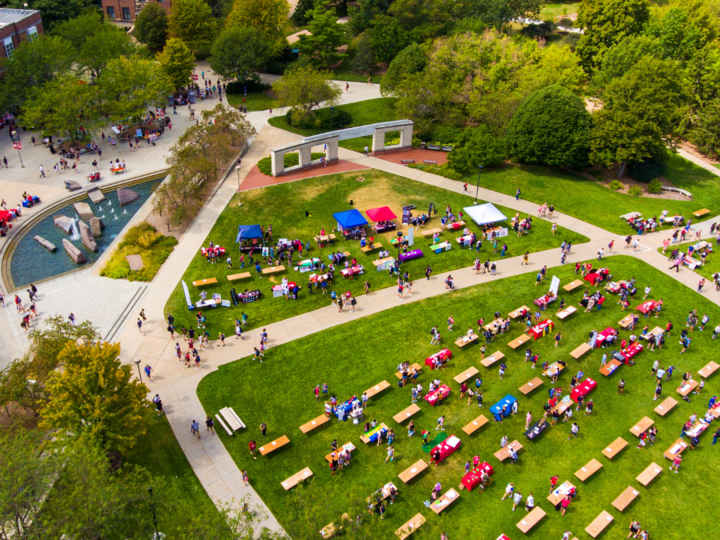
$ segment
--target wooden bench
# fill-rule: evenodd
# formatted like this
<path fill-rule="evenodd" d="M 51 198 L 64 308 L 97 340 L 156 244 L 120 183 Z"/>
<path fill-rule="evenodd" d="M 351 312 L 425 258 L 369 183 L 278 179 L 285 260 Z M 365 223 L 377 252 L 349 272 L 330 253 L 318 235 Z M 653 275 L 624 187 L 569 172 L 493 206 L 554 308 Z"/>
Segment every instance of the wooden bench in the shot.
<path fill-rule="evenodd" d="M 631 486 L 629 486 L 611 503 L 615 508 L 622 512 L 630 505 L 639 494 L 637 490 Z"/>
<path fill-rule="evenodd" d="M 601 513 L 585 530 L 588 534 L 594 538 L 596 538 L 606 527 L 610 525 L 614 519 L 612 515 L 605 511 L 602 511 Z"/>
<path fill-rule="evenodd" d="M 260 453 L 264 456 L 284 446 L 290 442 L 287 436 L 285 435 L 259 448 Z"/>
<path fill-rule="evenodd" d="M 463 349 L 465 346 L 475 342 L 481 337 L 477 334 L 473 334 L 472 338 L 466 335 L 462 335 L 455 341 L 455 345 Z"/>
<path fill-rule="evenodd" d="M 524 533 L 526 534 L 547 514 L 539 506 L 535 506 L 535 507 L 532 511 L 528 513 L 526 517 L 519 522 L 515 525 Z"/>
<path fill-rule="evenodd" d="M 556 487 L 549 495 L 547 499 L 552 505 L 554 507 L 561 503 L 565 496 L 565 492 L 569 492 L 572 488 L 576 488 L 571 482 L 565 481 L 564 483 Z"/>
<path fill-rule="evenodd" d="M 300 471 L 294 475 L 285 480 L 281 484 L 286 491 L 294 487 L 304 480 L 305 480 L 314 474 L 307 466 L 306 468 Z"/>
<path fill-rule="evenodd" d="M 460 374 L 453 378 L 458 384 L 462 384 L 473 377 L 479 373 L 478 369 L 474 367 L 471 367 L 466 370 Z"/>
<path fill-rule="evenodd" d="M 481 364 L 486 367 L 490 367 L 495 363 L 503 359 L 506 356 L 502 352 L 496 351 L 481 361 Z"/>
<path fill-rule="evenodd" d="M 577 477 L 583 482 L 588 479 L 604 466 L 597 459 L 592 459 L 589 463 L 574 473 Z"/>
<path fill-rule="evenodd" d="M 330 421 L 329 417 L 322 415 L 300 426 L 299 428 L 302 432 L 302 433 L 306 434 L 318 427 Z"/>
<path fill-rule="evenodd" d="M 678 403 L 674 398 L 668 397 L 659 405 L 653 410 L 661 416 L 664 416 L 674 408 Z"/>
<path fill-rule="evenodd" d="M 507 447 L 501 449 L 493 455 L 498 459 L 498 460 L 502 462 L 510 456 L 509 451 L 509 447 L 511 446 L 518 452 L 524 448 L 517 440 L 513 440 Z"/>
<path fill-rule="evenodd" d="M 527 334 L 523 334 L 517 338 L 509 343 L 508 346 L 514 350 L 518 348 L 525 343 L 526 343 L 532 339 Z"/>
<path fill-rule="evenodd" d="M 656 476 L 662 472 L 663 468 L 655 463 L 653 461 L 641 474 L 636 477 L 637 481 L 644 486 L 647 486 Z"/>
<path fill-rule="evenodd" d="M 410 365 L 408 371 L 408 377 L 410 377 L 411 376 L 413 371 L 417 371 L 419 374 L 422 370 L 422 366 L 421 366 L 417 363 L 413 363 L 415 364 Z M 402 372 L 399 371 L 395 373 L 397 378 L 400 380 L 402 379 Z"/>
<path fill-rule="evenodd" d="M 219 413 L 217 415 L 216 413 L 216 418 L 220 424 L 224 429 L 227 433 L 228 435 L 232 436 L 234 433 L 225 423 Z"/>
<path fill-rule="evenodd" d="M 475 419 L 461 429 L 468 435 L 472 434 L 479 429 L 490 421 L 483 415 L 481 415 Z"/>
<path fill-rule="evenodd" d="M 368 245 L 361 247 L 361 251 L 365 253 L 369 253 L 383 247 L 381 243 L 374 243 L 374 244 L 370 246 Z"/>
<path fill-rule="evenodd" d="M 557 312 L 556 315 L 559 319 L 563 320 L 565 319 L 576 312 L 577 312 L 577 308 L 574 306 L 568 306 L 565 308 Z"/>
<path fill-rule="evenodd" d="M 413 159 L 401 159 L 401 164 L 414 164 L 415 162 L 415 160 Z"/>
<path fill-rule="evenodd" d="M 606 377 L 614 373 L 622 364 L 621 362 L 615 359 L 613 359 L 609 362 L 598 371 Z"/>
<path fill-rule="evenodd" d="M 674 442 L 663 455 L 667 459 L 673 461 L 676 456 L 681 454 L 688 448 L 689 444 L 685 442 L 682 438 L 680 438 Z"/>
<path fill-rule="evenodd" d="M 423 460 L 419 460 L 410 467 L 397 476 L 405 483 L 409 482 L 429 467 L 428 463 Z"/>
<path fill-rule="evenodd" d="M 357 448 L 350 442 L 349 442 L 344 445 L 337 450 L 339 451 L 334 451 L 325 456 L 326 461 L 327 461 L 329 465 L 332 461 L 332 459 L 333 455 L 340 451 L 344 451 L 347 450 L 351 452 L 355 450 Z"/>
<path fill-rule="evenodd" d="M 622 320 L 618 321 L 618 324 L 621 328 L 626 329 L 631 325 L 634 319 L 634 318 L 633 314 L 629 314 L 624 318 Z"/>
<path fill-rule="evenodd" d="M 543 384 L 543 382 L 540 378 L 536 377 L 518 389 L 523 395 L 527 395 L 534 390 Z"/>
<path fill-rule="evenodd" d="M 579 360 L 583 355 L 593 349 L 588 343 L 583 343 L 578 347 L 570 353 L 570 356 L 577 360 Z"/>
<path fill-rule="evenodd" d="M 646 416 L 634 426 L 629 431 L 638 437 L 648 429 L 654 424 L 653 420 Z"/>
<path fill-rule="evenodd" d="M 282 265 L 278 266 L 265 268 L 262 269 L 262 274 L 272 274 L 281 272 L 285 271 L 285 267 Z"/>
<path fill-rule="evenodd" d="M 396 423 L 401 423 L 408 419 L 415 414 L 421 410 L 417 404 L 412 404 L 409 407 L 397 414 L 393 418 Z"/>
<path fill-rule="evenodd" d="M 416 530 L 426 522 L 425 518 L 422 514 L 418 513 L 406 523 L 402 526 L 395 532 L 396 536 L 401 540 L 405 540 L 407 538 Z"/>
<path fill-rule="evenodd" d="M 232 408 L 227 407 L 220 410 L 220 413 L 233 431 L 237 431 L 241 429 L 245 429 L 246 425 L 242 421 Z"/>
<path fill-rule="evenodd" d="M 430 509 L 437 514 L 439 514 L 451 504 L 459 498 L 459 494 L 454 488 L 450 488 L 449 490 L 430 505 Z"/>
<path fill-rule="evenodd" d="M 525 307 L 524 305 L 519 308 L 513 311 L 508 314 L 509 318 L 514 319 L 518 318 L 524 312 L 530 312 L 530 310 L 526 305 Z"/>
<path fill-rule="evenodd" d="M 712 374 L 720 368 L 720 365 L 712 361 L 704 367 L 697 372 L 701 377 L 706 378 L 710 377 Z"/>
<path fill-rule="evenodd" d="M 565 291 L 570 292 L 577 288 L 582 286 L 583 285 L 583 281 L 578 279 L 562 287 Z"/>
<path fill-rule="evenodd" d="M 342 525 L 336 526 L 334 522 L 329 524 L 320 531 L 321 536 L 324 538 L 330 538 L 334 536 L 341 530 L 345 527 Z M 349 522 L 351 519 L 347 513 L 346 513 L 341 516 L 341 523 Z"/>
<path fill-rule="evenodd" d="M 194 287 L 200 287 L 213 284 L 217 284 L 218 283 L 217 278 L 212 277 L 214 278 L 210 278 L 194 281 L 192 283 Z"/>
<path fill-rule="evenodd" d="M 227 277 L 228 281 L 233 281 L 243 279 L 250 278 L 251 276 L 250 272 L 245 272 L 236 274 L 228 275 Z"/>
<path fill-rule="evenodd" d="M 432 236 L 437 233 L 438 234 L 442 234 L 443 230 L 444 229 L 438 228 L 434 228 L 432 229 L 426 230 L 421 233 L 423 237 L 427 237 Z"/>
<path fill-rule="evenodd" d="M 692 379 L 690 379 L 678 388 L 677 392 L 684 397 L 686 397 L 700 384 Z"/>
<path fill-rule="evenodd" d="M 612 459 L 629 444 L 619 436 L 615 441 L 602 451 L 602 454 L 606 456 L 608 459 Z"/>
<path fill-rule="evenodd" d="M 692 213 L 694 215 L 699 218 L 710 213 L 710 210 L 708 209 L 702 209 Z"/>
<path fill-rule="evenodd" d="M 423 160 L 423 164 L 428 165 L 437 165 L 437 161 L 435 160 Z"/>
<path fill-rule="evenodd" d="M 552 363 L 547 369 L 542 372 L 543 375 L 552 378 L 554 375 L 558 375 L 567 367 L 557 362 Z"/>
<path fill-rule="evenodd" d="M 368 398 L 373 397 L 381 392 L 386 389 L 390 387 L 390 385 L 387 381 L 383 381 L 372 387 L 365 392 Z"/>

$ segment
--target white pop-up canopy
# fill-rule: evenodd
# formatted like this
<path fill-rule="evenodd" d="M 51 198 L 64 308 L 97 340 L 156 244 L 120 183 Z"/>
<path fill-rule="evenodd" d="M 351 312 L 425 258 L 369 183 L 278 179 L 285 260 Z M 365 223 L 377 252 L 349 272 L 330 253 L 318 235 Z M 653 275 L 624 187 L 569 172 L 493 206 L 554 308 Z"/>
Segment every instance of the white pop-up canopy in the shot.
<path fill-rule="evenodd" d="M 500 212 L 492 203 L 486 203 L 486 204 L 463 208 L 466 215 L 470 216 L 478 225 L 482 225 L 507 220 L 507 217 Z"/>

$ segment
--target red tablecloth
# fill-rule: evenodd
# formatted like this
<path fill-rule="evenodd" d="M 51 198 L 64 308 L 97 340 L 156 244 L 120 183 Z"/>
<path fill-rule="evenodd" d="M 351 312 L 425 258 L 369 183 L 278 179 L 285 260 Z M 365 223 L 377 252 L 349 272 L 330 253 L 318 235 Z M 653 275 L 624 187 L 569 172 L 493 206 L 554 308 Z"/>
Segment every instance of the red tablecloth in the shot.
<path fill-rule="evenodd" d="M 571 399 L 577 403 L 579 396 L 585 396 L 591 392 L 597 385 L 595 381 L 589 378 L 574 388 L 571 394 Z"/>
<path fill-rule="evenodd" d="M 446 385 L 443 384 L 437 389 L 431 393 L 429 393 L 423 398 L 434 407 L 438 402 L 443 400 L 448 396 L 450 392 L 450 388 Z"/>
<path fill-rule="evenodd" d="M 445 225 L 445 228 L 451 230 L 456 230 L 462 228 L 464 225 L 459 222 L 453 222 L 455 223 L 450 223 Z"/>
<path fill-rule="evenodd" d="M 434 367 L 435 359 L 439 358 L 444 361 L 452 358 L 452 352 L 448 349 L 443 349 L 437 353 L 433 354 L 425 360 L 425 365 L 431 366 L 431 370 Z"/>
<path fill-rule="evenodd" d="M 438 463 L 442 461 L 452 454 L 460 447 L 461 441 L 457 436 L 451 435 L 449 438 L 442 442 L 432 449 L 430 453 L 432 458 L 433 454 L 434 456 L 435 449 L 440 448 L 440 457 L 436 462 Z"/>
<path fill-rule="evenodd" d="M 341 274 L 345 277 L 347 277 L 350 275 L 355 275 L 359 274 L 363 271 L 363 267 L 360 265 L 356 266 L 355 266 L 347 268 L 341 270 Z"/>
<path fill-rule="evenodd" d="M 554 323 L 549 319 L 543 321 L 532 327 L 528 330 L 528 334 L 534 338 L 535 340 L 545 335 L 549 332 L 554 328 Z"/>
<path fill-rule="evenodd" d="M 643 349 L 643 345 L 637 342 L 631 345 L 621 352 L 622 355 L 625 359 L 625 364 L 628 364 L 630 359 L 640 353 Z"/>
<path fill-rule="evenodd" d="M 596 348 L 600 347 L 607 337 L 612 336 L 617 336 L 617 331 L 611 327 L 609 327 L 604 330 L 598 334 L 596 341 Z"/>
<path fill-rule="evenodd" d="M 548 303 L 548 304 L 557 300 L 557 295 L 554 295 L 550 293 L 547 293 L 539 298 L 535 299 L 534 303 L 538 306 L 542 306 L 544 303 Z"/>
<path fill-rule="evenodd" d="M 467 474 L 462 478 L 462 484 L 470 491 L 481 483 L 481 472 L 484 471 L 489 475 L 492 476 L 494 472 L 493 468 L 487 462 L 483 462 L 473 469 Z"/>
<path fill-rule="evenodd" d="M 636 307 L 637 310 L 645 314 L 655 309 L 655 308 L 658 304 L 659 303 L 653 300 L 649 300 Z"/>

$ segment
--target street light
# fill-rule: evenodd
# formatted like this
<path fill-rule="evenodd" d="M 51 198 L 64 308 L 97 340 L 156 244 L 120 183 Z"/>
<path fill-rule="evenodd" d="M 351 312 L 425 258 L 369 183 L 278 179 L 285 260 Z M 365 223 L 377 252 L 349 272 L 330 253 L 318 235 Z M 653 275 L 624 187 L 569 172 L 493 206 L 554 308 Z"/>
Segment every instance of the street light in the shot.
<path fill-rule="evenodd" d="M 241 208 L 242 204 L 240 200 L 240 169 L 241 171 L 240 159 L 238 159 L 238 166 L 237 164 L 236 169 L 238 176 L 238 202 L 237 206 Z"/>
<path fill-rule="evenodd" d="M 11 132 L 12 139 L 14 143 L 20 143 L 19 138 L 17 135 L 17 130 L 16 132 L 15 130 Z M 21 168 L 24 168 L 24 164 L 21 157 L 20 148 L 21 147 L 17 146 L 16 147 L 21 164 Z"/>
<path fill-rule="evenodd" d="M 159 540 L 164 537 L 158 530 L 155 508 L 154 506 L 153 491 L 152 487 L 147 487 L 148 491 L 150 495 L 150 507 L 152 511 L 155 531 L 154 540 Z"/>
<path fill-rule="evenodd" d="M 331 113 L 331 130 L 333 129 L 334 125 L 334 106 L 332 106 L 330 107 Z"/>
<path fill-rule="evenodd" d="M 139 359 L 135 361 L 135 363 L 137 367 L 139 378 L 139 379 L 142 384 L 142 379 L 140 367 L 141 360 Z"/>
<path fill-rule="evenodd" d="M 476 195 L 475 199 L 474 204 L 478 205 L 478 199 L 479 187 L 480 177 L 484 166 L 480 165 L 478 167 L 478 177 L 476 189 Z"/>

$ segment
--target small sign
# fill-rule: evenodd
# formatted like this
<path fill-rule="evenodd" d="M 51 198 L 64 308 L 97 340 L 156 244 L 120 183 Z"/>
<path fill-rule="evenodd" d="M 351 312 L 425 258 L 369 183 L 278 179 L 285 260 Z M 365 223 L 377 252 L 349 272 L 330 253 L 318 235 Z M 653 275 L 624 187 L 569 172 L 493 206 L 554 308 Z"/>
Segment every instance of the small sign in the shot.
<path fill-rule="evenodd" d="M 22 148 L 21 143 L 19 142 L 14 142 L 13 144 L 13 148 L 17 150 L 21 150 Z"/>

